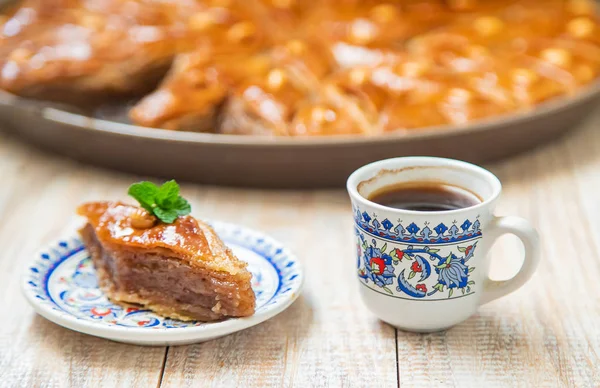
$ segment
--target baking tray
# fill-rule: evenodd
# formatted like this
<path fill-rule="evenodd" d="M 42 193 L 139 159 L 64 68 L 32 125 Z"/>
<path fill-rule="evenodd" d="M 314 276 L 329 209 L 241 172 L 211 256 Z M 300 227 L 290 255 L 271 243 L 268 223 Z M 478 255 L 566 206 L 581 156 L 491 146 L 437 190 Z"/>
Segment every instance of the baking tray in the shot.
<path fill-rule="evenodd" d="M 279 138 L 168 131 L 89 117 L 55 104 L 23 99 L 7 93 L 0 94 L 0 121 L 5 128 L 28 142 L 47 150 L 87 163 L 133 173 L 209 184 L 279 188 L 341 187 L 350 173 L 355 169 L 369 162 L 392 157 L 422 155 L 448 157 L 476 163 L 483 163 L 512 155 L 553 140 L 575 127 L 600 104 L 600 83 L 598 81 L 572 97 L 555 99 L 540 105 L 536 109 L 459 126 L 426 128 L 407 132 L 390 133 L 377 137 L 349 137 Z"/>

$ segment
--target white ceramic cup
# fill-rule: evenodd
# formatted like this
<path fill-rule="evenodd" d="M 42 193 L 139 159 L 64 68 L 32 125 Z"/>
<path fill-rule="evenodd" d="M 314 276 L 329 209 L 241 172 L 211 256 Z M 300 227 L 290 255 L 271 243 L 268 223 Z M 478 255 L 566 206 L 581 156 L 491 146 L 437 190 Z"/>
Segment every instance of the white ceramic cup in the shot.
<path fill-rule="evenodd" d="M 473 314 L 479 306 L 518 289 L 533 275 L 540 259 L 538 235 L 528 222 L 518 217 L 495 217 L 493 211 L 501 191 L 501 182 L 490 172 L 477 166 L 456 160 L 428 157 L 403 157 L 374 162 L 355 171 L 347 180 L 347 187 L 352 203 L 354 218 L 357 249 L 356 271 L 362 299 L 369 309 L 382 320 L 398 328 L 409 331 L 426 332 L 446 329 L 465 320 Z M 438 182 L 463 188 L 477 195 L 484 201 L 470 207 L 455 210 L 430 212 L 405 210 L 383 206 L 366 199 L 374 192 L 384 187 L 409 182 Z M 488 255 L 489 248 L 498 237 L 506 233 L 515 234 L 522 242 L 525 249 L 524 263 L 516 276 L 506 281 L 493 281 L 488 276 L 490 261 Z"/>

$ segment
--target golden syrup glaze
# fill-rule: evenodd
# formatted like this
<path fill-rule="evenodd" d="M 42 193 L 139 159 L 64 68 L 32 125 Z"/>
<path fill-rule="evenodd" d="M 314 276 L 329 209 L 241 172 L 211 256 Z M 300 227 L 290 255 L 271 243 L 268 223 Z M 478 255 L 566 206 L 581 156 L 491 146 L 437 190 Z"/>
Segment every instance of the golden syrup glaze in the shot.
<path fill-rule="evenodd" d="M 178 217 L 172 225 L 159 222 L 148 228 L 135 228 L 133 218 L 138 213 L 144 210 L 136 206 L 126 204 L 122 202 L 112 202 L 102 201 L 82 204 L 77 209 L 78 214 L 87 218 L 89 223 L 94 227 L 97 237 L 104 247 L 110 246 L 113 250 L 126 249 L 139 250 L 143 252 L 157 252 L 173 258 L 177 258 L 185 261 L 192 266 L 196 265 L 201 267 L 234 275 L 246 270 L 246 264 L 236 258 L 215 233 L 211 227 L 191 216 Z"/>

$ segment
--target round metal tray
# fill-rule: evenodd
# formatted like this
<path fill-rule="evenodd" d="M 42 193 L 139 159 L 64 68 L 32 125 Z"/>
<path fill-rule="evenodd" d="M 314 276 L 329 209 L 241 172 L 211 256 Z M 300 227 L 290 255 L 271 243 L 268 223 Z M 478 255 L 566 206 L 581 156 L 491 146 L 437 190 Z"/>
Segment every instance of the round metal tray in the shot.
<path fill-rule="evenodd" d="M 464 126 L 440 127 L 389 134 L 379 137 L 270 138 L 170 131 L 148 128 L 93 118 L 54 107 L 50 104 L 21 99 L 9 94 L 0 95 L 0 119 L 7 128 L 25 140 L 43 148 L 87 163 L 134 173 L 211 184 L 262 187 L 294 188 L 342 186 L 347 176 L 355 169 L 369 162 L 391 157 L 423 155 L 448 157 L 478 163 L 486 162 L 521 152 L 551 140 L 573 128 L 595 108 L 600 100 L 600 82 L 596 82 L 573 97 L 553 100 L 541 105 L 534 110 L 477 122 Z"/>

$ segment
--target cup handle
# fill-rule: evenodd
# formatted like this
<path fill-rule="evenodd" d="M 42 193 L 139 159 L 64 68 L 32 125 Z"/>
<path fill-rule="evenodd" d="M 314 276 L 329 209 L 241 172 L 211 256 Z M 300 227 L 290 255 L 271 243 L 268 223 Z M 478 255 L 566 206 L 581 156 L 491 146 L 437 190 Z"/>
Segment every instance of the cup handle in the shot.
<path fill-rule="evenodd" d="M 488 277 L 485 282 L 484 293 L 482 297 L 481 304 L 487 303 L 512 292 L 524 285 L 533 275 L 540 260 L 540 255 L 539 236 L 535 229 L 525 220 L 519 217 L 509 216 L 504 217 L 495 217 L 489 225 L 487 232 L 491 246 L 496 239 L 505 234 L 512 234 L 518 237 L 523 243 L 525 250 L 525 255 L 523 264 L 519 271 L 513 278 L 502 281 L 496 281 L 492 280 Z"/>

